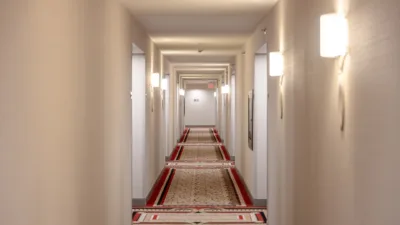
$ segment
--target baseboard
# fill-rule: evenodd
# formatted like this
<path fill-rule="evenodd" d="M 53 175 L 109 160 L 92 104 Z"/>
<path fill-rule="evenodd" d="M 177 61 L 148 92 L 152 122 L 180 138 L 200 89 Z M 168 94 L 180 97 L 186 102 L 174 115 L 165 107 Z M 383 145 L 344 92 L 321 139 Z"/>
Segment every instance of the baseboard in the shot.
<path fill-rule="evenodd" d="M 253 198 L 252 194 L 248 188 L 247 184 L 245 182 L 245 180 L 244 180 L 242 175 L 238 169 L 236 168 L 237 173 L 242 181 L 243 181 L 245 188 L 251 199 L 254 206 L 259 207 L 266 207 L 267 205 L 267 199 L 257 199 Z"/>
<path fill-rule="evenodd" d="M 216 126 L 214 125 L 187 125 L 184 127 L 191 128 L 201 127 L 208 128 L 213 128 Z"/>
<path fill-rule="evenodd" d="M 136 198 L 132 199 L 132 206 L 145 206 L 147 201 L 146 198 Z"/>
<path fill-rule="evenodd" d="M 256 199 L 252 198 L 253 204 L 254 206 L 261 207 L 266 207 L 267 205 L 267 199 Z"/>
<path fill-rule="evenodd" d="M 152 192 L 153 194 L 153 190 L 154 184 L 152 188 L 150 191 L 147 195 L 146 198 L 144 198 L 132 199 L 132 206 L 136 206 L 137 208 L 137 206 L 142 207 L 146 206 L 148 201 L 151 196 Z M 160 178 L 159 176 L 156 182 L 157 183 L 159 178 Z"/>
<path fill-rule="evenodd" d="M 132 199 L 132 206 L 138 206 L 142 207 L 147 205 L 147 203 L 149 200 L 154 191 L 154 189 L 157 183 L 158 183 L 162 176 L 164 170 L 162 170 L 158 176 L 156 180 L 153 184 L 151 189 L 148 193 L 146 197 L 147 198 Z"/>

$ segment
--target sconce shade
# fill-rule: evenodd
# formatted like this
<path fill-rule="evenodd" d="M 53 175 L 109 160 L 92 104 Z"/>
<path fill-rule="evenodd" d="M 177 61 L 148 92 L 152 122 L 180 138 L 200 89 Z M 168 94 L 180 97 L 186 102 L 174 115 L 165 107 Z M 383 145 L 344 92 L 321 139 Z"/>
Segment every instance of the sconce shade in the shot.
<path fill-rule="evenodd" d="M 333 58 L 345 55 L 347 51 L 348 43 L 348 26 L 347 19 L 342 15 L 333 13 L 331 14 L 325 14 L 320 17 L 320 56 L 327 58 Z"/>
<path fill-rule="evenodd" d="M 161 82 L 161 89 L 163 90 L 167 90 L 168 82 L 167 84 L 167 79 L 165 78 L 163 78 Z"/>
<path fill-rule="evenodd" d="M 151 83 L 152 87 L 159 87 L 160 85 L 160 74 L 158 73 L 153 73 L 151 77 Z"/>
<path fill-rule="evenodd" d="M 216 97 L 217 93 L 215 91 L 214 93 L 214 97 Z"/>
<path fill-rule="evenodd" d="M 223 87 L 222 85 L 221 92 L 223 94 L 228 94 L 229 92 L 229 86 L 228 85 L 224 85 Z"/>
<path fill-rule="evenodd" d="M 270 76 L 282 76 L 284 72 L 284 61 L 282 53 L 278 52 L 270 52 L 269 57 L 270 63 L 269 68 L 270 66 Z"/>
<path fill-rule="evenodd" d="M 185 95 L 185 90 L 184 89 L 180 89 L 179 92 L 180 95 L 183 96 Z"/>

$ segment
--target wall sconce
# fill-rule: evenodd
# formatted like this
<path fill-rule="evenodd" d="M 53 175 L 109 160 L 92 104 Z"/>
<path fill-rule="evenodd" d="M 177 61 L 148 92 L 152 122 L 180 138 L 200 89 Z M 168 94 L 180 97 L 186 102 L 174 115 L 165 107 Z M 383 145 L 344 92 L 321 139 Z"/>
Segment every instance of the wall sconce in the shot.
<path fill-rule="evenodd" d="M 346 55 L 347 51 L 348 43 L 348 25 L 347 20 L 344 15 L 333 13 L 331 14 L 325 14 L 320 17 L 320 56 L 327 58 L 334 58 Z"/>
<path fill-rule="evenodd" d="M 151 84 L 153 88 L 161 86 L 160 85 L 160 74 L 158 73 L 153 73 L 151 77 Z"/>
<path fill-rule="evenodd" d="M 228 85 L 224 85 L 223 87 L 222 85 L 221 92 L 223 94 L 228 94 L 229 92 L 229 86 Z"/>
<path fill-rule="evenodd" d="M 217 95 L 216 91 L 215 93 L 214 91 L 214 97 L 218 96 Z"/>
<path fill-rule="evenodd" d="M 166 78 L 163 78 L 161 81 L 161 89 L 163 90 L 167 90 L 168 83 Z"/>
<path fill-rule="evenodd" d="M 179 92 L 180 95 L 183 96 L 185 95 L 185 90 L 184 89 L 180 89 Z"/>
<path fill-rule="evenodd" d="M 284 61 L 283 54 L 280 52 L 270 52 L 269 56 L 270 64 L 270 76 L 282 76 L 284 73 Z"/>

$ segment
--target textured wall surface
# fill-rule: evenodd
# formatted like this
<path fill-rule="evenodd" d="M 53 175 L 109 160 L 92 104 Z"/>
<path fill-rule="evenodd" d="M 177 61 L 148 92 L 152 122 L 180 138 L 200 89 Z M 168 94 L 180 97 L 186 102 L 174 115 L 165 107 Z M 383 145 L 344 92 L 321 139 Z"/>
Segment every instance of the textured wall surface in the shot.
<path fill-rule="evenodd" d="M 4 0 L 0 9 L 1 20 L 0 27 L 2 36 L 0 44 L 2 50 L 0 54 L 0 147 L 0 176 L 2 180 L 2 187 L 0 193 L 0 223 L 14 225 L 30 223 L 36 225 L 65 224 L 122 224 L 130 222 L 131 169 L 130 164 L 131 143 L 130 126 L 130 84 L 132 28 L 133 21 L 129 13 L 114 1 L 80 1 L 73 4 L 69 1 L 48 1 L 44 0 L 22 1 L 12 1 Z"/>
<path fill-rule="evenodd" d="M 400 1 L 358 0 L 338 1 L 328 0 L 281 0 L 260 24 L 246 46 L 246 54 L 242 73 L 246 74 L 244 85 L 245 92 L 251 79 L 253 61 L 247 54 L 263 44 L 261 28 L 268 28 L 267 40 L 270 51 L 283 51 L 285 60 L 285 76 L 280 88 L 280 78 L 269 77 L 269 125 L 268 174 L 269 218 L 270 224 L 279 225 L 302 224 L 306 225 L 363 224 L 398 224 L 400 220 L 398 212 L 400 208 L 400 199 L 396 192 L 400 186 L 400 178 L 396 174 L 400 167 L 396 160 L 400 156 L 397 130 L 400 124 L 400 106 L 396 101 L 400 97 L 399 76 L 400 67 L 398 63 L 400 46 L 397 40 L 399 33 L 396 27 L 400 19 Z M 341 82 L 338 75 L 339 60 L 320 58 L 319 53 L 319 19 L 321 14 L 344 11 L 349 21 L 350 55 L 345 61 L 344 73 Z M 244 133 L 242 137 L 241 170 L 248 184 L 252 185 L 250 168 L 252 164 L 250 153 L 245 149 L 247 137 Z M 342 110 L 345 106 L 345 129 L 341 132 Z M 280 119 L 280 102 L 283 96 L 284 118 Z M 247 114 L 242 117 L 242 128 L 246 128 Z"/>

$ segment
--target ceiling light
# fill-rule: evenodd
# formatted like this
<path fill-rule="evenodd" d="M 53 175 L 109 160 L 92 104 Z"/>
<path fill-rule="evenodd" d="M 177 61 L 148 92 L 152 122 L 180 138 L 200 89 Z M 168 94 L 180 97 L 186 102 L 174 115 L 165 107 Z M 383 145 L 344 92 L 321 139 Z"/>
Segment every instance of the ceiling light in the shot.
<path fill-rule="evenodd" d="M 270 52 L 269 56 L 270 64 L 270 76 L 282 76 L 284 72 L 284 61 L 282 53 L 278 52 Z"/>
<path fill-rule="evenodd" d="M 151 77 L 151 83 L 152 87 L 159 87 L 160 85 L 160 74 L 158 73 L 153 73 Z"/>
<path fill-rule="evenodd" d="M 345 55 L 347 51 L 348 41 L 348 26 L 347 19 L 342 15 L 333 13 L 331 14 L 325 14 L 320 17 L 320 53 L 321 57 L 332 58 Z"/>

